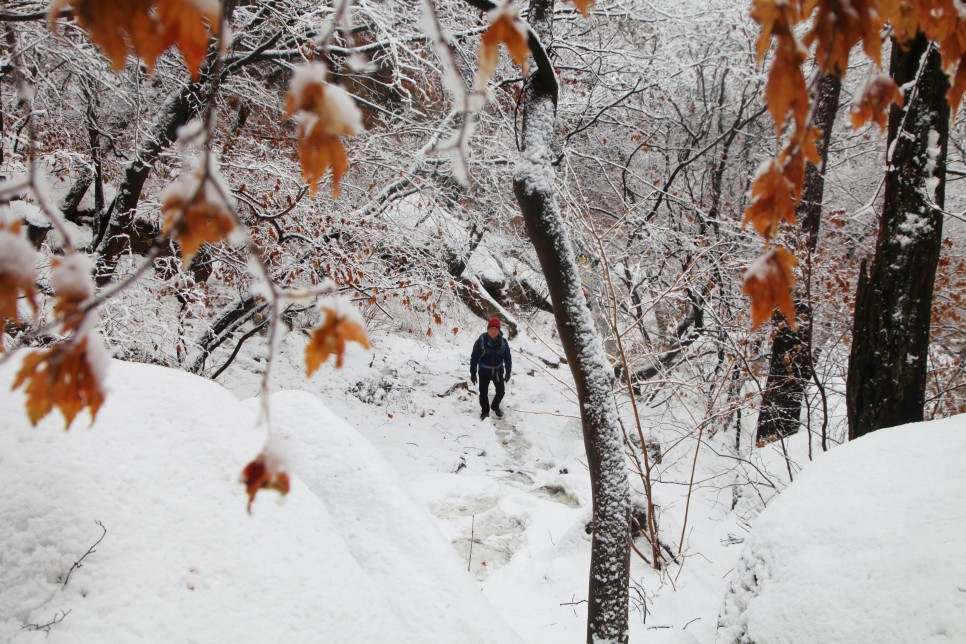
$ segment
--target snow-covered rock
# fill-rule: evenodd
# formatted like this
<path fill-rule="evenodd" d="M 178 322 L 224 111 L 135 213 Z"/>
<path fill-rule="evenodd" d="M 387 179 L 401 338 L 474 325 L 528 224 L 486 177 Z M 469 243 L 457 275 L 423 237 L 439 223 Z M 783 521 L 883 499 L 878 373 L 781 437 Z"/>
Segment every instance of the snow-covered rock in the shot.
<path fill-rule="evenodd" d="M 491 608 L 425 510 L 416 506 L 389 465 L 362 436 L 309 393 L 283 392 L 273 395 L 273 452 L 282 455 L 292 476 L 292 490 L 281 503 L 274 492 L 260 492 L 248 516 L 240 471 L 264 446 L 265 432 L 256 425 L 256 412 L 215 383 L 174 370 L 114 361 L 111 365 L 108 399 L 92 428 L 79 421 L 65 434 L 60 415 L 51 415 L 34 429 L 27 423 L 20 391 L 0 397 L 0 642 L 134 643 L 139 642 L 511 642 L 519 639 Z M 0 366 L 0 391 L 9 393 L 17 359 Z M 103 539 L 76 569 L 70 569 L 103 533 L 97 521 L 107 529 Z M 33 629 L 51 623 L 46 638 Z"/>
<path fill-rule="evenodd" d="M 881 430 L 827 453 L 809 467 L 756 520 L 734 572 L 719 619 L 718 643 L 818 642 L 822 644 L 966 642 L 966 466 L 966 415 L 946 419 Z"/>

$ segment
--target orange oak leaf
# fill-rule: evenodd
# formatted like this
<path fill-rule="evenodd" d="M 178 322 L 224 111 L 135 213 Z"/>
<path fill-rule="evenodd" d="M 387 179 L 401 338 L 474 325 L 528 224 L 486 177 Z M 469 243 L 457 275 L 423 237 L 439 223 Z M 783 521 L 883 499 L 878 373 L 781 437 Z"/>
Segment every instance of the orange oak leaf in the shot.
<path fill-rule="evenodd" d="M 5 321 L 18 322 L 17 302 L 20 297 L 25 297 L 36 315 L 38 308 L 35 297 L 34 276 L 34 266 L 37 254 L 27 240 L 20 235 L 20 221 L 14 221 L 7 227 L 0 222 L 0 351 L 4 350 L 3 335 Z"/>
<path fill-rule="evenodd" d="M 508 6 L 492 11 L 488 16 L 490 24 L 482 36 L 478 57 L 477 86 L 482 87 L 495 71 L 499 58 L 499 45 L 501 41 L 506 47 L 511 57 L 522 69 L 524 77 L 527 73 L 529 49 L 528 42 L 528 31 L 524 23 L 518 19 L 515 8 Z"/>
<path fill-rule="evenodd" d="M 589 17 L 590 10 L 595 4 L 595 0 L 570 0 L 578 9 L 584 18 Z"/>
<path fill-rule="evenodd" d="M 795 313 L 790 292 L 794 286 L 794 268 L 797 264 L 797 260 L 787 248 L 777 248 L 765 254 L 747 271 L 744 279 L 743 294 L 751 297 L 752 317 L 753 330 L 770 318 L 776 307 L 785 315 L 791 328 L 796 329 Z"/>
<path fill-rule="evenodd" d="M 229 209 L 218 199 L 208 200 L 203 191 L 196 190 L 194 195 L 185 196 L 185 190 L 175 189 L 163 196 L 161 210 L 166 217 L 162 233 L 172 235 L 180 244 L 180 249 L 183 265 L 187 266 L 203 243 L 214 243 L 224 240 L 235 227 L 234 217 Z"/>
<path fill-rule="evenodd" d="M 871 121 L 876 123 L 882 131 L 886 130 L 888 118 L 888 108 L 893 102 L 901 107 L 904 102 L 903 95 L 893 79 L 879 73 L 867 82 L 858 102 L 853 105 L 850 116 L 853 129 L 859 129 Z"/>
<path fill-rule="evenodd" d="M 779 224 L 783 220 L 793 224 L 796 220 L 795 209 L 794 188 L 787 179 L 777 159 L 772 159 L 754 180 L 751 190 L 752 203 L 746 210 L 742 226 L 751 223 L 760 235 L 767 239 L 771 238 L 777 231 Z"/>
<path fill-rule="evenodd" d="M 340 191 L 340 184 L 349 167 L 349 163 L 344 147 L 339 139 L 326 134 L 322 128 L 317 123 L 307 128 L 300 126 L 299 131 L 299 154 L 304 180 L 310 187 L 310 192 L 313 197 L 316 192 L 318 183 L 325 174 L 327 170 L 331 169 L 332 179 L 332 197 L 338 198 Z"/>
<path fill-rule="evenodd" d="M 915 36 L 919 29 L 919 15 L 915 7 L 905 0 L 880 0 L 878 10 L 884 22 L 888 23 L 895 37 L 899 43 L 906 43 Z"/>
<path fill-rule="evenodd" d="M 939 43 L 940 47 L 949 58 L 944 57 L 947 62 L 955 62 L 963 53 L 963 47 L 965 43 L 961 42 L 958 30 L 960 20 L 960 9 L 953 0 L 920 0 L 910 3 L 915 7 L 920 29 L 929 39 Z"/>
<path fill-rule="evenodd" d="M 171 46 L 178 46 L 195 81 L 206 55 L 211 34 L 219 32 L 221 15 L 220 3 L 216 0 L 199 1 L 195 0 L 53 0 L 48 11 L 48 18 L 52 29 L 56 31 L 56 18 L 62 8 L 69 6 L 77 23 L 88 32 L 91 41 L 99 47 L 117 72 L 123 68 L 130 49 L 143 60 L 152 73 L 158 57 Z"/>
<path fill-rule="evenodd" d="M 313 330 L 310 336 L 310 341 L 306 348 L 306 364 L 307 376 L 311 376 L 330 355 L 336 355 L 336 368 L 340 368 L 344 362 L 344 355 L 347 342 L 352 341 L 356 342 L 366 349 L 371 348 L 362 320 L 355 311 L 346 305 L 332 308 L 323 308 L 326 318 L 324 323 Z"/>
<path fill-rule="evenodd" d="M 770 47 L 773 36 L 779 40 L 791 38 L 792 28 L 801 20 L 801 14 L 799 10 L 799 3 L 782 0 L 753 0 L 751 13 L 751 17 L 760 25 L 762 30 L 757 43 L 757 54 L 758 60 L 762 60 Z"/>
<path fill-rule="evenodd" d="M 333 197 L 339 197 L 341 180 L 349 168 L 349 162 L 340 137 L 353 136 L 362 131 L 362 116 L 351 96 L 344 89 L 326 82 L 327 70 L 321 63 L 311 63 L 297 69 L 291 81 L 285 102 L 287 115 L 296 117 L 298 121 L 299 154 L 303 177 L 314 197 L 319 179 L 331 168 Z"/>
<path fill-rule="evenodd" d="M 79 412 L 85 408 L 89 409 L 92 423 L 105 398 L 101 381 L 101 374 L 88 350 L 88 335 L 82 335 L 75 340 L 44 350 L 32 352 L 26 355 L 12 387 L 15 390 L 23 385 L 26 396 L 26 409 L 31 423 L 35 425 L 56 407 L 64 415 L 67 430 Z"/>
<path fill-rule="evenodd" d="M 880 61 L 882 44 L 880 33 L 883 23 L 879 9 L 880 0 L 825 0 L 814 3 L 817 9 L 812 21 L 812 27 L 802 40 L 805 47 L 811 47 L 814 43 L 816 60 L 823 73 L 843 74 L 847 70 L 849 53 L 853 46 L 861 42 L 864 50 L 871 60 Z"/>
<path fill-rule="evenodd" d="M 202 2 L 195 0 L 156 0 L 155 11 L 166 40 L 178 46 L 194 79 L 198 79 L 200 69 L 208 53 L 210 33 L 218 34 L 220 30 L 221 11 L 220 2 L 209 0 Z"/>
<path fill-rule="evenodd" d="M 947 100 L 951 108 L 953 118 L 956 115 L 963 96 L 966 91 L 966 54 L 958 62 L 955 73 L 952 77 L 952 82 L 947 94 Z"/>
<path fill-rule="evenodd" d="M 246 491 L 249 499 L 247 509 L 251 514 L 251 506 L 258 491 L 265 489 L 275 490 L 283 496 L 288 494 L 290 487 L 289 476 L 283 471 L 279 471 L 269 465 L 265 454 L 260 454 L 243 469 L 241 481 L 246 487 Z"/>
<path fill-rule="evenodd" d="M 820 156 L 818 151 L 817 142 L 821 135 L 821 131 L 813 126 L 805 128 L 798 128 L 793 131 L 785 148 L 779 156 L 779 162 L 783 169 L 783 173 L 791 189 L 796 203 L 800 199 L 804 184 L 806 165 L 806 161 L 816 165 L 820 162 Z M 790 223 L 794 223 L 793 219 Z"/>
<path fill-rule="evenodd" d="M 800 48 L 797 42 L 790 38 L 779 39 L 774 62 L 768 75 L 765 93 L 765 98 L 776 127 L 776 133 L 780 134 L 787 116 L 791 112 L 797 127 L 803 127 L 808 116 L 809 104 L 809 96 L 801 66 L 805 57 L 804 51 Z"/>

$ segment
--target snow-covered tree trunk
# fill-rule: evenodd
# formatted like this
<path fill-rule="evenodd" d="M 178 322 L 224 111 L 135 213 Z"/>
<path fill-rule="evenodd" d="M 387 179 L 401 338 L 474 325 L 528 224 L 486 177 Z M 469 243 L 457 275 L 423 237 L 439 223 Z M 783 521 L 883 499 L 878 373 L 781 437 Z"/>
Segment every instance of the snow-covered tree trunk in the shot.
<path fill-rule="evenodd" d="M 137 222 L 136 212 L 145 183 L 156 162 L 161 155 L 177 138 L 177 130 L 198 114 L 200 107 L 200 83 L 188 83 L 161 108 L 147 138 L 124 171 L 124 176 L 114 201 L 106 212 L 102 214 L 96 246 L 99 259 L 98 282 L 102 286 L 110 281 L 120 257 L 129 249 L 138 248 L 142 252 L 158 235 L 160 231 L 156 227 Z"/>
<path fill-rule="evenodd" d="M 629 490 L 622 440 L 610 384 L 611 369 L 606 360 L 582 291 L 576 261 L 561 211 L 556 198 L 552 148 L 558 87 L 557 79 L 545 49 L 552 36 L 553 0 L 531 0 L 528 19 L 535 33 L 530 35 L 530 46 L 537 63 L 536 71 L 527 78 L 523 106 L 523 151 L 514 176 L 514 191 L 523 215 L 527 232 L 538 256 L 549 290 L 559 334 L 576 384 L 593 494 L 593 532 L 588 605 L 587 642 L 627 642 L 627 628 L 629 568 Z"/>
<path fill-rule="evenodd" d="M 762 398 L 757 428 L 757 442 L 772 437 L 786 437 L 798 431 L 806 383 L 811 376 L 809 353 L 811 349 L 812 323 L 812 305 L 808 295 L 800 292 L 794 298 L 798 328 L 792 331 L 783 317 L 777 318 L 778 329 L 773 339 L 768 379 Z M 819 152 L 822 158 L 821 167 L 811 164 L 807 166 L 802 198 L 797 209 L 809 255 L 813 253 L 817 246 L 825 183 L 825 170 L 828 150 L 841 92 L 841 79 L 835 73 L 821 76 L 815 92 L 814 126 L 823 131 L 819 144 Z"/>
<path fill-rule="evenodd" d="M 939 51 L 921 34 L 903 48 L 893 42 L 891 73 L 898 86 L 906 89 L 906 109 L 893 107 L 889 120 L 889 160 L 886 176 L 884 202 L 875 255 L 867 272 L 863 264 L 857 294 L 847 389 L 847 401 L 850 439 L 881 428 L 923 420 L 932 295 L 941 246 L 949 117 L 947 100 L 948 80 L 941 66 Z"/>

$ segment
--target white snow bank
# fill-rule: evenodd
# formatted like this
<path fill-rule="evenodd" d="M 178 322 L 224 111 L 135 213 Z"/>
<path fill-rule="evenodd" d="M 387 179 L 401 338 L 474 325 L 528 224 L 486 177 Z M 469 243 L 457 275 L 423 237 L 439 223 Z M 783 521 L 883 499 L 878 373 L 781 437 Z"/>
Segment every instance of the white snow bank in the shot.
<path fill-rule="evenodd" d="M 91 429 L 78 422 L 65 434 L 60 415 L 52 415 L 34 429 L 26 421 L 21 393 L 8 394 L 18 360 L 0 367 L 0 550 L 0 642 L 37 642 L 44 637 L 22 627 L 54 621 L 45 642 L 81 642 L 503 642 L 519 640 L 488 605 L 428 516 L 407 497 L 392 470 L 365 439 L 309 394 L 289 392 L 273 396 L 275 447 L 284 451 L 292 473 L 292 490 L 282 504 L 274 492 L 261 492 L 247 516 L 244 490 L 238 479 L 242 467 L 263 448 L 264 433 L 254 427 L 255 414 L 217 384 L 173 370 L 118 362 L 111 364 L 108 399 Z M 108 533 L 63 587 L 63 577 L 102 533 L 95 520 L 104 524 Z"/>
<path fill-rule="evenodd" d="M 718 642 L 814 642 L 845 644 L 891 642 L 966 642 L 966 476 L 966 414 L 954 418 L 881 430 L 832 451 L 806 469 L 794 483 L 762 513 L 753 526 L 734 574 L 721 612 L 717 637 Z"/>

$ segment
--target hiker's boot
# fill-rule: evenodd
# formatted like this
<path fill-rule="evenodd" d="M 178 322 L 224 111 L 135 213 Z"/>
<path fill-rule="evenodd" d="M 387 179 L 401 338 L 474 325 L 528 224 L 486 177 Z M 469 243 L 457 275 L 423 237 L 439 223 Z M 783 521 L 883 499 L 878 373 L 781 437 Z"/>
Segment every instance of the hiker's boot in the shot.
<path fill-rule="evenodd" d="M 492 410 L 496 415 L 498 417 L 502 418 L 504 414 L 502 410 L 498 407 L 493 407 Z"/>

